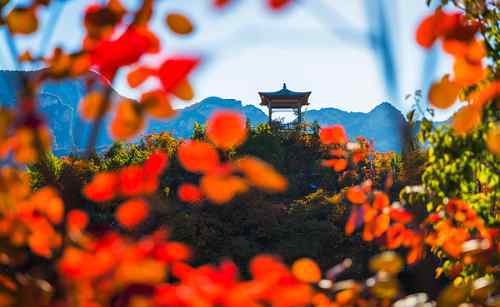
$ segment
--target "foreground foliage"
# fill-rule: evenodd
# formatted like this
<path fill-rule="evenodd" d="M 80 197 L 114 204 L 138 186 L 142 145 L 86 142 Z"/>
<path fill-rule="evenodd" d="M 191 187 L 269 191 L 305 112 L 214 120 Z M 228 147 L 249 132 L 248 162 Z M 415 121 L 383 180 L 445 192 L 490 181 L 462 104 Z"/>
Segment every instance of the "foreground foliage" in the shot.
<path fill-rule="evenodd" d="M 394 172 L 385 173 L 383 180 L 372 173 L 363 174 L 371 150 L 368 142 L 362 138 L 350 142 L 342 126 L 335 125 L 321 129 L 317 137 L 305 137 L 304 144 L 317 149 L 321 165 L 341 179 L 355 173 L 347 189 L 323 196 L 319 190 L 288 210 L 306 212 L 315 199 L 326 197 L 331 204 L 352 204 L 345 228 L 347 235 L 360 229 L 363 241 L 374 241 L 384 252 L 369 260 L 369 268 L 376 275 L 366 280 L 342 280 L 340 276 L 354 264 L 348 258 L 323 271 L 314 259 L 298 256 L 290 267 L 276 256 L 265 254 L 255 255 L 244 273 L 229 259 L 216 264 L 194 264 L 189 262 L 196 252 L 184 243 L 173 239 L 170 231 L 156 221 L 165 207 L 161 196 L 174 194 L 181 202 L 213 209 L 259 191 L 271 194 L 284 192 L 291 184 L 273 165 L 245 150 L 245 140 L 252 140 L 243 117 L 231 111 L 221 111 L 211 116 L 203 133 L 180 143 L 164 135 L 147 137 L 142 145 L 129 147 L 133 154 L 123 156 L 119 144 L 110 150 L 109 159 L 94 155 L 96 137 L 106 112 L 114 113 L 110 131 L 115 140 L 128 140 L 141 131 L 148 118 L 166 119 L 174 114 L 169 101 L 171 96 L 189 100 L 194 95 L 187 79 L 202 59 L 190 56 L 166 58 L 158 68 L 140 64 L 141 57 L 160 51 L 160 42 L 148 27 L 155 1 L 145 0 L 137 11 L 129 11 L 117 0 L 87 7 L 84 20 L 86 35 L 80 51 L 69 53 L 57 48 L 47 59 L 25 54 L 20 58 L 27 61 L 44 61 L 48 67 L 36 80 L 26 79 L 15 108 L 2 108 L 0 115 L 0 154 L 10 165 L 2 167 L 0 173 L 0 223 L 1 245 L 0 306 L 210 306 L 371 306 L 375 305 L 418 306 L 432 305 L 428 295 L 407 288 L 397 280 L 405 265 L 417 263 L 430 251 L 437 254 L 444 266 L 438 271 L 457 279 L 436 298 L 438 306 L 457 306 L 465 302 L 480 306 L 498 306 L 498 261 L 500 249 L 498 222 L 498 102 L 498 8 L 488 1 L 462 1 L 464 12 L 449 13 L 440 7 L 422 22 L 417 31 L 417 42 L 427 49 L 440 39 L 445 51 L 455 58 L 454 72 L 434 84 L 429 94 L 431 104 L 439 108 L 449 107 L 458 97 L 466 103 L 454 116 L 452 127 L 432 130 L 426 120 L 419 137 L 431 143 L 421 185 L 402 188 L 398 201 L 393 201 Z M 36 90 L 43 80 L 81 75 L 90 69 L 96 69 L 104 79 L 112 83 L 118 71 L 132 65 L 127 79 L 131 87 L 139 86 L 148 79 L 156 79 L 159 88 L 144 93 L 138 103 L 127 99 L 113 105 L 109 91 L 91 90 L 81 104 L 81 115 L 94 124 L 89 142 L 88 159 L 57 159 L 47 154 L 50 149 L 50 136 L 45 121 L 37 111 Z M 30 5 L 12 9 L 2 21 L 12 35 L 26 35 L 38 30 L 37 14 L 51 1 L 33 1 Z M 182 15 L 170 14 L 165 19 L 172 32 L 187 36 L 193 29 L 191 21 Z M 176 184 L 161 184 L 174 164 L 185 176 Z M 274 10 L 279 10 L 294 2 L 269 0 L 267 5 Z M 261 127 L 256 132 L 260 138 L 273 142 L 273 134 Z M 232 1 L 214 1 L 215 8 L 224 9 Z M 99 206 L 109 210 L 109 214 L 93 214 Z M 291 173 L 290 165 L 277 165 L 278 169 Z M 32 182 L 24 165 L 31 165 Z M 204 215 L 200 214 L 195 221 L 201 225 Z M 391 249 L 404 253 L 406 261 Z M 1 1 L 0 8 L 4 8 L 8 1 Z"/>

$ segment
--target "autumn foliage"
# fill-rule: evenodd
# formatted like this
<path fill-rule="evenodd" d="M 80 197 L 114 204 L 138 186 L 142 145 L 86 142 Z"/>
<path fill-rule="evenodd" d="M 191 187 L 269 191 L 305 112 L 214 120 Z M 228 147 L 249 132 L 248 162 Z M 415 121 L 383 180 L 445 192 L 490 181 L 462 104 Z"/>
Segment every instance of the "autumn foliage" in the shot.
<path fill-rule="evenodd" d="M 174 159 L 188 176 L 172 193 L 187 207 L 218 208 L 259 191 L 279 197 L 291 184 L 272 164 L 251 154 L 237 155 L 250 136 L 245 118 L 239 113 L 221 110 L 211 115 L 201 139 L 181 140 L 173 154 L 159 148 L 149 153 L 142 163 L 132 163 L 98 172 L 84 181 L 81 191 L 72 191 L 70 184 L 56 178 L 49 161 L 51 140 L 46 121 L 38 110 L 36 92 L 44 81 L 79 76 L 93 69 L 106 82 L 113 84 L 121 69 L 130 68 L 126 78 L 130 87 L 139 88 L 148 80 L 155 80 L 158 87 L 143 92 L 139 100 L 111 101 L 111 90 L 90 91 L 79 106 L 81 117 L 92 123 L 94 133 L 100 128 L 106 113 L 111 112 L 110 133 L 115 140 L 125 141 L 136 137 L 151 118 L 165 120 L 176 114 L 170 103 L 175 96 L 184 101 L 194 97 L 189 78 L 202 61 L 202 57 L 181 55 L 165 57 L 155 68 L 142 64 L 142 59 L 161 50 L 160 40 L 148 25 L 155 8 L 155 0 L 143 0 L 135 11 L 130 11 L 118 0 L 110 0 L 88 6 L 83 13 L 84 38 L 79 50 L 68 53 L 59 47 L 47 56 L 24 53 L 20 60 L 45 64 L 48 68 L 36 79 L 24 78 L 24 86 L 14 107 L 0 109 L 0 237 L 0 263 L 3 269 L 0 275 L 0 306 L 249 306 L 390 306 L 428 306 L 430 298 L 424 294 L 409 295 L 401 290 L 398 274 L 434 252 L 443 263 L 436 273 L 445 273 L 455 281 L 437 298 L 437 306 L 497 306 L 500 241 L 498 225 L 498 206 L 477 206 L 474 198 L 460 199 L 450 188 L 437 205 L 428 200 L 442 192 L 430 184 L 404 187 L 396 200 L 392 191 L 395 179 L 389 174 L 381 185 L 359 172 L 362 182 L 354 182 L 328 198 L 328 206 L 348 205 L 345 233 L 353 236 L 359 229 L 362 240 L 376 243 L 383 252 L 371 259 L 368 265 L 374 276 L 366 280 L 342 280 L 341 276 L 353 265 L 351 259 L 329 264 L 330 269 L 322 271 L 315 259 L 300 257 L 288 265 L 278 255 L 256 254 L 245 269 L 226 259 L 216 264 L 193 265 L 196 250 L 172 238 L 170 229 L 155 224 L 156 214 L 170 204 L 161 203 L 161 180 L 170 175 Z M 466 103 L 453 117 L 454 137 L 463 140 L 473 134 L 484 133 L 478 146 L 486 150 L 485 160 L 497 166 L 500 149 L 498 117 L 499 81 L 495 66 L 487 63 L 499 46 L 487 44 L 490 37 L 477 38 L 486 26 L 483 20 L 461 11 L 448 12 L 441 6 L 423 20 L 417 29 L 416 42 L 426 49 L 441 41 L 444 52 L 454 57 L 453 72 L 432 85 L 428 97 L 432 107 L 449 108 L 459 99 Z M 337 179 L 346 177 L 374 159 L 372 144 L 362 137 L 350 141 L 343 127 L 335 125 L 319 129 L 317 137 L 326 153 L 318 164 L 333 172 Z M 28 35 L 39 29 L 38 17 L 51 1 L 35 0 L 24 6 L 14 6 L 0 22 L 10 36 Z M 165 17 L 165 23 L 174 34 L 187 36 L 197 28 L 188 17 L 171 11 Z M 33 188 L 25 166 L 37 164 L 46 181 L 45 186 Z M 264 0 L 270 10 L 278 12 L 295 4 L 293 0 Z M 97 209 L 112 211 L 113 222 L 105 228 L 92 213 Z M 487 173 L 478 197 L 490 195 L 494 174 Z M 214 9 L 229 9 L 233 1 L 212 1 Z M 87 157 L 95 155 L 95 134 L 91 133 Z M 414 203 L 429 205 L 424 215 L 414 211 Z M 0 1 L 0 13 L 6 6 L 8 1 Z M 417 193 L 426 200 L 418 203 Z M 70 201 L 79 197 L 82 203 Z M 406 261 L 397 253 L 405 253 Z"/>

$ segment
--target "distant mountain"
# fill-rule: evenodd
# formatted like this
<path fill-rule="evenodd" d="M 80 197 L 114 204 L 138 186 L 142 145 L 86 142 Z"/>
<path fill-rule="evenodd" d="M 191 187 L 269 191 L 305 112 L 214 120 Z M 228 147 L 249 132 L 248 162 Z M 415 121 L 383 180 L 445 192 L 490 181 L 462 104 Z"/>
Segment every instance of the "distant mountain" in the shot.
<path fill-rule="evenodd" d="M 166 131 L 172 133 L 175 137 L 184 138 L 189 138 L 192 134 L 193 128 L 195 123 L 205 123 L 206 121 L 214 111 L 222 109 L 238 111 L 243 114 L 250 122 L 250 124 L 254 126 L 258 124 L 267 122 L 268 118 L 263 111 L 252 105 L 243 106 L 240 100 L 229 99 L 225 99 L 217 97 L 209 97 L 199 102 L 182 109 L 177 110 L 178 114 L 173 118 L 166 121 L 151 121 L 147 132 L 153 132 Z"/>
<path fill-rule="evenodd" d="M 38 93 L 38 100 L 41 111 L 44 113 L 54 137 L 53 146 L 54 152 L 64 154 L 74 151 L 80 150 L 86 146 L 91 128 L 91 124 L 81 119 L 78 112 L 78 106 L 80 101 L 86 94 L 90 90 L 101 90 L 110 86 L 96 73 L 90 72 L 78 78 L 55 81 L 46 81 L 41 87 Z M 22 86 L 21 82 L 22 78 L 35 78 L 44 71 L 38 70 L 36 71 L 0 71 L 0 105 L 5 106 L 11 106 L 15 104 L 17 99 L 16 94 Z M 106 129 L 102 129 L 99 134 L 97 140 L 97 148 L 103 148 L 109 146 L 112 141 L 108 134 Z M 121 96 L 112 90 L 111 100 L 115 101 L 121 99 Z M 110 119 L 109 116 L 104 119 L 105 123 L 109 123 Z"/>
<path fill-rule="evenodd" d="M 49 126 L 54 135 L 54 143 L 53 147 L 55 154 L 66 154 L 84 149 L 87 143 L 91 125 L 80 118 L 78 111 L 79 102 L 85 95 L 88 90 L 86 84 L 92 84 L 91 89 L 101 89 L 110 86 L 100 79 L 96 73 L 88 73 L 87 75 L 73 79 L 45 82 L 38 93 L 40 106 L 48 121 Z M 389 103 L 383 102 L 368 113 L 356 112 L 348 112 L 333 108 L 325 108 L 304 112 L 304 120 L 311 123 L 316 121 L 322 126 L 336 124 L 342 124 L 351 138 L 362 135 L 368 139 L 374 141 L 376 149 L 382 151 L 399 151 L 401 146 L 399 135 L 402 126 L 405 122 L 404 115 Z M 224 109 L 234 110 L 243 113 L 252 125 L 267 122 L 268 118 L 263 111 L 252 105 L 242 105 L 241 101 L 216 97 L 210 97 L 179 110 L 175 117 L 167 121 L 150 121 L 145 133 L 167 131 L 180 138 L 190 138 L 195 122 L 204 123 L 215 110 Z M 17 71 L 0 71 L 0 105 L 13 105 L 16 101 L 16 91 L 21 87 L 21 76 L 34 77 L 41 71 L 22 72 Z M 112 141 L 106 129 L 101 129 L 97 144 L 98 148 L 105 148 L 111 145 Z M 112 99 L 116 101 L 123 98 L 113 90 Z M 109 114 L 105 119 L 103 126 L 107 126 L 110 120 Z"/>
<path fill-rule="evenodd" d="M 316 121 L 322 126 L 334 124 L 342 124 L 350 138 L 354 138 L 358 136 L 363 136 L 368 139 L 374 141 L 376 150 L 385 151 L 399 151 L 401 147 L 401 140 L 399 136 L 402 126 L 406 123 L 406 119 L 400 111 L 387 102 L 383 102 L 367 113 L 357 112 L 348 112 L 333 108 L 324 108 L 317 110 L 312 110 L 304 112 L 304 119 L 308 122 L 312 122 Z"/>

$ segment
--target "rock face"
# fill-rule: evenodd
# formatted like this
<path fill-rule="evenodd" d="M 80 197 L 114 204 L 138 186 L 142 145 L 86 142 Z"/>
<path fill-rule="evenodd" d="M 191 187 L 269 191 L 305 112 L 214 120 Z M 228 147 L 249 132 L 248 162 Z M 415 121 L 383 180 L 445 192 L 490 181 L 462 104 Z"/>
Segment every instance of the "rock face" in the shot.
<path fill-rule="evenodd" d="M 80 101 L 86 94 L 88 90 L 85 84 L 92 84 L 89 90 L 96 89 L 102 89 L 109 86 L 104 82 L 100 78 L 96 73 L 91 72 L 81 77 L 56 81 L 46 81 L 40 88 L 38 94 L 38 102 L 42 113 L 44 114 L 54 138 L 53 145 L 53 149 L 56 154 L 65 154 L 82 150 L 86 145 L 91 128 L 91 124 L 81 119 L 78 112 L 78 106 Z M 0 105 L 11 106 L 15 104 L 17 99 L 16 95 L 22 86 L 21 81 L 22 78 L 34 78 L 42 71 L 0 71 Z M 105 128 L 101 130 L 97 140 L 97 147 L 102 148 L 108 146 L 112 142 Z M 114 90 L 111 95 L 113 102 L 121 98 Z M 107 117 L 104 122 L 108 123 L 111 118 Z"/>
<path fill-rule="evenodd" d="M 79 78 L 46 82 L 41 88 L 38 94 L 41 111 L 45 114 L 50 128 L 54 136 L 54 144 L 53 149 L 56 154 L 66 154 L 83 150 L 87 143 L 91 125 L 80 118 L 78 111 L 78 104 L 87 91 L 85 84 L 92 82 L 92 87 L 102 89 L 109 86 L 93 72 Z M 389 103 L 383 102 L 368 113 L 356 112 L 348 112 L 333 108 L 326 108 L 304 112 L 304 120 L 311 123 L 316 121 L 322 126 L 336 124 L 342 124 L 351 138 L 361 135 L 375 142 L 375 149 L 382 151 L 399 151 L 401 146 L 399 134 L 405 119 L 401 112 Z M 167 121 L 150 121 L 145 133 L 167 131 L 180 138 L 190 138 L 195 123 L 204 123 L 215 110 L 224 109 L 234 110 L 243 113 L 253 126 L 267 122 L 267 116 L 263 111 L 252 105 L 242 105 L 241 101 L 216 97 L 209 97 L 201 101 L 179 110 L 175 117 Z M 16 102 L 16 93 L 21 85 L 21 76 L 32 77 L 41 71 L 22 72 L 18 71 L 0 71 L 0 104 L 11 106 Z M 97 142 L 98 148 L 105 148 L 113 143 L 106 129 L 101 129 Z M 120 95 L 113 91 L 112 96 L 113 102 L 121 99 Z M 106 127 L 110 120 L 109 114 L 105 119 L 103 127 Z"/>

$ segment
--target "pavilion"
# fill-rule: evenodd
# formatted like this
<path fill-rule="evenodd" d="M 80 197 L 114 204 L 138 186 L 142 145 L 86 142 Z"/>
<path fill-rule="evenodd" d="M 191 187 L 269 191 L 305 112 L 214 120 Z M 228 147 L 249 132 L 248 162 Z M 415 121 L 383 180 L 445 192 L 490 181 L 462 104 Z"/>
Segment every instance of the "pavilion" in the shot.
<path fill-rule="evenodd" d="M 297 112 L 297 124 L 301 124 L 302 120 L 302 106 L 310 105 L 308 101 L 311 92 L 297 92 L 288 90 L 285 82 L 282 89 L 274 92 L 258 92 L 261 99 L 260 105 L 268 107 L 268 112 L 269 122 L 270 126 L 272 122 L 272 116 L 273 110 L 291 110 Z"/>

